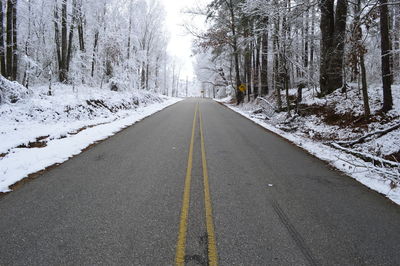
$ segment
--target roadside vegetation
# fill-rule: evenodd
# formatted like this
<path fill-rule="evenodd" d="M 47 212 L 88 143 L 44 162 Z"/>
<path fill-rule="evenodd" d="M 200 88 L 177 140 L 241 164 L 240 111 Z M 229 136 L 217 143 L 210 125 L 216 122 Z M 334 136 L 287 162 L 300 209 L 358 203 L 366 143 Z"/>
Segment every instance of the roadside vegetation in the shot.
<path fill-rule="evenodd" d="M 400 37 L 400 4 L 396 1 L 359 0 L 355 1 L 341 0 L 336 1 L 330 0 L 315 1 L 309 0 L 292 1 L 280 0 L 263 1 L 259 0 L 213 0 L 205 9 L 191 10 L 192 14 L 204 14 L 209 26 L 205 31 L 190 29 L 196 37 L 195 50 L 197 54 L 196 74 L 208 95 L 237 106 L 236 110 L 261 123 L 273 126 L 286 134 L 305 138 L 333 150 L 337 158 L 329 159 L 340 161 L 354 172 L 371 172 L 370 177 L 374 176 L 388 184 L 388 190 L 398 187 L 400 183 Z M 353 156 L 346 159 L 338 154 L 344 154 Z"/>
<path fill-rule="evenodd" d="M 149 115 L 178 101 L 167 96 L 176 96 L 179 85 L 178 68 L 167 53 L 168 35 L 165 24 L 166 14 L 161 1 L 79 0 L 2 0 L 0 6 L 0 173 L 0 192 L 10 191 L 10 186 L 28 175 L 51 165 L 62 162 L 79 153 L 88 146 L 107 137 Z"/>

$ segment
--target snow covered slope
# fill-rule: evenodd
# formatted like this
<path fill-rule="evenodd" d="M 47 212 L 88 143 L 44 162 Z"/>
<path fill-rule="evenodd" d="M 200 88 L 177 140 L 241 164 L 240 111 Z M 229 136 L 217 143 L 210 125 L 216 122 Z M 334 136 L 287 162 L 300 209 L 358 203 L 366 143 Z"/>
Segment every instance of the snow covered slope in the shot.
<path fill-rule="evenodd" d="M 29 97 L 22 97 L 15 103 L 8 101 L 0 105 L 0 192 L 10 192 L 10 186 L 31 174 L 57 163 L 62 163 L 77 154 L 90 145 L 98 141 L 106 138 L 144 118 L 180 100 L 140 90 L 116 92 L 106 89 L 93 88 L 82 86 L 73 88 L 67 85 L 57 84 L 52 87 L 52 96 L 47 96 L 48 86 L 33 88 Z"/>

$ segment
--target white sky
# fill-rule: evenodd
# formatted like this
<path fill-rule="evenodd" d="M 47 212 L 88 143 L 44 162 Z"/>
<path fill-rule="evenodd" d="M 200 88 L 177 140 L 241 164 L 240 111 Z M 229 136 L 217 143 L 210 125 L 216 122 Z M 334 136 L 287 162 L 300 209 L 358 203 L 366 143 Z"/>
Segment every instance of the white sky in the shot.
<path fill-rule="evenodd" d="M 177 65 L 181 66 L 181 78 L 183 79 L 189 75 L 189 79 L 194 76 L 192 63 L 194 59 L 192 56 L 192 43 L 193 37 L 189 34 L 187 32 L 183 26 L 183 24 L 190 22 L 191 23 L 195 23 L 197 27 L 201 27 L 204 21 L 204 17 L 198 17 L 194 20 L 192 16 L 182 13 L 185 9 L 195 7 L 200 5 L 205 6 L 210 0 L 161 0 L 165 7 L 167 14 L 167 27 L 171 35 L 168 49 L 169 55 L 177 57 Z"/>

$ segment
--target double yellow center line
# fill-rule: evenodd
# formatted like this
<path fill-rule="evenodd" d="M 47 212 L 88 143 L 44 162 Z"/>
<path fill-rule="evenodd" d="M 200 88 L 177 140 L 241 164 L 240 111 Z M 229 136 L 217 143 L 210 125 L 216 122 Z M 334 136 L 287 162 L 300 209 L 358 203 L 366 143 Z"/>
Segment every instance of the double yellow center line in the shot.
<path fill-rule="evenodd" d="M 184 191 L 180 221 L 178 240 L 176 250 L 176 255 L 175 259 L 176 265 L 184 265 L 185 261 L 185 252 L 187 228 L 189 211 L 190 201 L 191 178 L 191 174 L 193 166 L 193 153 L 197 119 L 197 114 L 199 113 L 200 132 L 201 144 L 201 151 L 203 175 L 204 196 L 205 202 L 205 210 L 206 226 L 208 238 L 208 264 L 212 266 L 218 265 L 218 260 L 214 228 L 212 214 L 212 208 L 207 165 L 204 141 L 203 124 L 201 112 L 199 110 L 199 104 L 197 103 L 193 120 L 191 139 L 190 143 L 187 167 L 184 189 Z"/>

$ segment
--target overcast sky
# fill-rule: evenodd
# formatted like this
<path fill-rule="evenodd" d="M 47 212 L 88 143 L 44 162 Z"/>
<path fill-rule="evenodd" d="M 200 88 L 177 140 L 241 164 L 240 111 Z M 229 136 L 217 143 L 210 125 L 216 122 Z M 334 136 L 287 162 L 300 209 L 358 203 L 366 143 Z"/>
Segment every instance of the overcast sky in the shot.
<path fill-rule="evenodd" d="M 185 9 L 199 6 L 205 6 L 210 0 L 161 0 L 165 7 L 167 14 L 167 27 L 171 35 L 168 50 L 171 56 L 176 56 L 178 59 L 178 64 L 182 66 L 181 73 L 181 77 L 189 76 L 189 78 L 194 75 L 193 70 L 192 62 L 194 59 L 192 56 L 191 50 L 193 37 L 189 34 L 187 32 L 183 26 L 183 24 L 190 22 L 191 23 L 195 23 L 197 27 L 204 27 L 204 17 L 198 17 L 193 20 L 193 17 L 183 13 Z"/>

